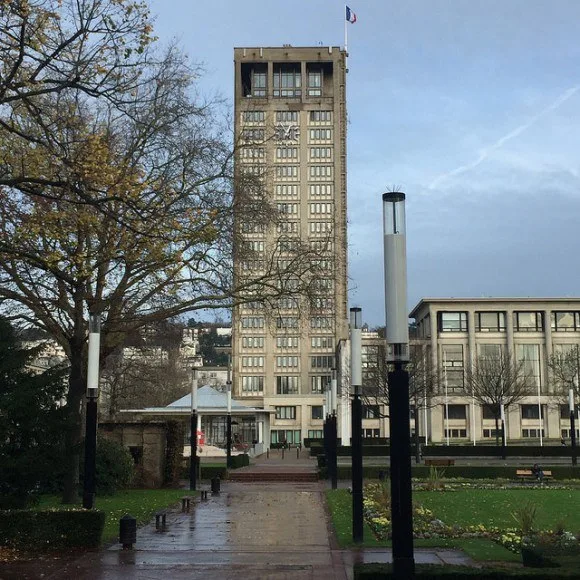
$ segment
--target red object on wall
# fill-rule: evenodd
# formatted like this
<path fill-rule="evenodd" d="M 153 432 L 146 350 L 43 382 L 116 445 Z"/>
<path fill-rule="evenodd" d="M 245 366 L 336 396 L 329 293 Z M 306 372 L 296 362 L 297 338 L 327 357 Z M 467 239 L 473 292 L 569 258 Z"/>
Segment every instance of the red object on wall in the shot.
<path fill-rule="evenodd" d="M 203 431 L 199 430 L 197 430 L 197 443 L 200 447 L 201 446 L 205 444 L 205 435 Z"/>

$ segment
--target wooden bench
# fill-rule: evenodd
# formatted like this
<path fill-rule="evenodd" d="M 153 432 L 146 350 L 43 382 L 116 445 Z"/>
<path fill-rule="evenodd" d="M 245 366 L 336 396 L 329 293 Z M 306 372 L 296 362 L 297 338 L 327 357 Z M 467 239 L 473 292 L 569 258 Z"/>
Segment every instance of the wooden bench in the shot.
<path fill-rule="evenodd" d="M 445 458 L 439 458 L 435 459 L 425 459 L 425 465 L 428 466 L 437 466 L 446 467 L 453 466 L 455 463 L 455 459 Z"/>
<path fill-rule="evenodd" d="M 552 474 L 551 470 L 543 470 L 543 477 L 540 479 L 533 474 L 531 469 L 516 469 L 516 478 L 521 481 L 543 481 L 552 478 Z"/>
<path fill-rule="evenodd" d="M 161 531 L 162 532 L 166 530 L 167 529 L 166 522 L 167 510 L 163 510 L 158 512 L 155 514 L 155 526 L 157 531 Z"/>

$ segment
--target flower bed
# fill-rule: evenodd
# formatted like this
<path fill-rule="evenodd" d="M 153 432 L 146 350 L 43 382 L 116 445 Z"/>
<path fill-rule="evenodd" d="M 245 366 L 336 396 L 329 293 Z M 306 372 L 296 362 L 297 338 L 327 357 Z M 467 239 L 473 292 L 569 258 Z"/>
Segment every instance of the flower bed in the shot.
<path fill-rule="evenodd" d="M 437 518 L 431 510 L 419 505 L 415 505 L 413 511 L 414 538 L 488 538 L 500 544 L 514 553 L 519 553 L 523 548 L 532 548 L 536 545 L 545 546 L 542 550 L 547 560 L 554 557 L 554 553 L 576 551 L 580 554 L 580 544 L 574 535 L 561 529 L 556 532 L 549 531 L 537 533 L 533 536 L 527 536 L 523 539 L 521 528 L 512 527 L 502 528 L 493 526 L 475 525 L 449 525 Z M 380 540 L 390 539 L 392 532 L 390 518 L 390 495 L 387 483 L 368 483 L 364 489 L 363 507 L 366 520 L 376 536 Z M 485 489 L 492 487 L 485 484 L 471 484 L 464 482 L 446 482 L 433 487 L 431 482 L 430 490 L 452 492 L 469 487 Z M 546 548 L 552 547 L 551 551 Z"/>

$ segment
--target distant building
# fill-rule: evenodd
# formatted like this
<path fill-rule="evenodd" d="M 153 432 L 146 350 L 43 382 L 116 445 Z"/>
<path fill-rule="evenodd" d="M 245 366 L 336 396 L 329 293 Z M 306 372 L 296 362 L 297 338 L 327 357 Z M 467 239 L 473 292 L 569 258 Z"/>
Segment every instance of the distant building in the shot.
<path fill-rule="evenodd" d="M 321 437 L 323 425 L 323 392 L 330 382 L 336 343 L 347 336 L 346 287 L 346 53 L 338 47 L 300 47 L 238 48 L 234 50 L 235 82 L 235 140 L 245 144 L 235 162 L 239 173 L 259 176 L 284 219 L 276 232 L 259 231 L 250 224 L 240 224 L 246 242 L 259 253 L 282 234 L 289 245 L 298 238 L 325 253 L 314 267 L 326 271 L 315 311 L 302 308 L 291 299 L 281 300 L 279 306 L 280 313 L 273 322 L 254 303 L 235 308 L 233 312 L 233 386 L 236 396 L 256 406 L 275 407 L 270 434 L 270 443 L 286 442 L 297 443 L 308 437 Z M 260 275 L 251 270 L 248 266 L 242 276 Z"/>

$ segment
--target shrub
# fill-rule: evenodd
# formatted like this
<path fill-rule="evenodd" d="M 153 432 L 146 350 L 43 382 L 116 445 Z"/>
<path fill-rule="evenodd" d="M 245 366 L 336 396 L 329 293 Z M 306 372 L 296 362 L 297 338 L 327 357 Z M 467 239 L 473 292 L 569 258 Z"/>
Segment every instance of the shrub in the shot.
<path fill-rule="evenodd" d="M 249 455 L 245 454 L 233 455 L 231 456 L 231 460 L 230 464 L 232 469 L 236 469 L 242 467 L 249 466 Z"/>
<path fill-rule="evenodd" d="M 99 510 L 64 509 L 42 511 L 26 510 L 0 511 L 0 544 L 22 549 L 32 549 L 36 551 L 59 550 L 72 547 L 97 548 L 100 544 L 105 522 L 105 513 Z"/>
<path fill-rule="evenodd" d="M 100 495 L 112 495 L 118 490 L 127 487 L 131 482 L 134 472 L 134 462 L 129 450 L 119 443 L 104 437 L 98 437 L 97 443 L 96 460 L 96 492 Z"/>
<path fill-rule="evenodd" d="M 184 433 L 183 426 L 179 423 L 175 421 L 168 421 L 166 425 L 166 447 L 164 477 L 164 485 L 168 487 L 179 487 L 180 470 L 183 460 L 183 449 Z"/>

